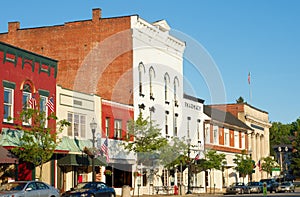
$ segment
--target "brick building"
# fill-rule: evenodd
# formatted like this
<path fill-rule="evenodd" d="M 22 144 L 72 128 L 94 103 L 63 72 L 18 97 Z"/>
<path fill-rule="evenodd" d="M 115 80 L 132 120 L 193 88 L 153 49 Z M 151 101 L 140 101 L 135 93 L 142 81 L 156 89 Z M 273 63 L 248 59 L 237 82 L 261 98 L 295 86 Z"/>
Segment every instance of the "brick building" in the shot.
<path fill-rule="evenodd" d="M 243 182 L 243 179 L 235 169 L 236 165 L 234 162 L 235 155 L 241 154 L 243 150 L 247 150 L 248 144 L 248 133 L 250 133 L 254 130 L 248 126 L 243 122 L 233 115 L 231 113 L 217 109 L 211 107 L 206 105 L 204 108 L 204 112 L 207 116 L 204 125 L 205 145 L 205 149 L 211 149 L 215 150 L 219 153 L 225 154 L 227 163 L 223 167 L 223 171 L 215 170 L 212 172 L 212 176 L 208 176 L 208 172 L 205 174 L 207 182 L 207 186 L 213 187 L 209 184 L 214 184 L 217 190 L 219 191 L 235 182 Z M 247 176 L 245 179 L 246 183 L 250 177 Z M 210 177 L 212 178 L 210 181 Z M 219 178 L 222 177 L 222 179 Z"/>
<path fill-rule="evenodd" d="M 270 154 L 269 128 L 273 125 L 269 122 L 268 112 L 262 110 L 254 107 L 246 103 L 236 103 L 234 104 L 228 104 L 210 105 L 210 107 L 229 112 L 243 122 L 252 129 L 247 133 L 248 143 L 247 149 L 253 160 L 257 163 L 264 157 L 270 156 Z M 267 178 L 267 173 L 260 170 L 258 164 L 252 177 L 253 181 L 258 181 L 263 178 Z"/>
<path fill-rule="evenodd" d="M 29 129 L 31 122 L 27 123 L 13 118 L 18 118 L 21 111 L 25 108 L 37 108 L 49 115 L 52 111 L 47 108 L 46 104 L 51 97 L 55 97 L 56 93 L 57 61 L 28 51 L 2 42 L 0 42 L 0 64 L 1 68 L 0 73 L 1 88 L 0 93 L 0 103 L 2 103 L 2 113 L 0 113 L 0 119 L 2 120 L 0 123 L 0 145 L 9 149 L 14 147 L 19 146 L 20 142 L 18 137 L 20 137 L 20 131 L 16 129 L 16 125 L 26 125 Z M 20 163 L 18 167 L 18 174 L 17 178 L 21 180 L 30 180 L 35 178 L 34 167 L 29 165 L 26 163 Z M 44 174 L 47 174 L 48 182 L 54 183 L 54 172 L 55 166 L 53 160 L 45 166 Z M 48 127 L 52 129 L 52 132 L 55 132 L 56 124 L 55 120 L 49 120 L 47 123 Z M 53 109 L 55 113 L 56 108 L 54 105 Z M 33 102 L 30 104 L 30 100 Z M 10 117 L 14 119 L 9 119 Z"/>

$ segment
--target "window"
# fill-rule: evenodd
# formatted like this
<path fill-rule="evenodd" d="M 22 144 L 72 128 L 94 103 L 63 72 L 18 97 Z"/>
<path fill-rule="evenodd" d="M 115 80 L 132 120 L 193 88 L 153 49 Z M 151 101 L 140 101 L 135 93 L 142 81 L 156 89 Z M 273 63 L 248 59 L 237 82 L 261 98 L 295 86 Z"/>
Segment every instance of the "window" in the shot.
<path fill-rule="evenodd" d="M 47 117 L 47 109 L 46 105 L 47 101 L 47 97 L 40 95 L 40 112 L 44 112 L 46 117 Z M 45 121 L 45 125 L 44 125 L 46 129 L 47 125 L 47 121 Z"/>
<path fill-rule="evenodd" d="M 29 105 L 29 101 L 32 96 L 31 92 L 31 88 L 29 84 L 25 84 L 23 87 L 23 91 L 22 104 L 22 109 L 25 110 L 29 108 L 30 107 Z M 21 124 L 25 125 L 29 125 L 31 124 L 31 120 L 23 120 L 23 123 Z"/>
<path fill-rule="evenodd" d="M 116 139 L 123 137 L 121 136 L 122 134 L 122 120 L 115 120 L 114 123 L 114 138 L 118 138 Z"/>
<path fill-rule="evenodd" d="M 110 118 L 106 117 L 105 122 L 105 136 L 108 137 L 109 137 L 109 132 L 110 122 Z"/>
<path fill-rule="evenodd" d="M 84 116 L 80 116 L 80 136 L 83 138 L 87 137 L 86 136 L 86 128 L 85 130 L 86 126 L 86 117 Z"/>
<path fill-rule="evenodd" d="M 150 67 L 149 72 L 149 82 L 150 88 L 149 86 L 150 90 L 150 100 L 154 100 L 153 90 L 153 86 L 152 81 L 153 83 L 153 79 L 155 76 L 155 72 L 153 67 Z"/>
<path fill-rule="evenodd" d="M 126 126 L 126 139 L 130 139 L 130 133 L 129 128 L 130 130 L 129 126 L 130 128 L 130 121 L 127 121 Z"/>
<path fill-rule="evenodd" d="M 40 110 L 41 112 L 45 112 L 47 115 L 47 109 L 46 105 L 47 101 L 47 97 L 43 96 L 40 96 Z"/>
<path fill-rule="evenodd" d="M 206 143 L 210 143 L 210 127 L 208 124 L 205 128 L 205 141 Z"/>
<path fill-rule="evenodd" d="M 173 89 L 174 93 L 174 97 L 175 107 L 178 107 L 179 106 L 177 98 L 177 87 L 179 87 L 179 81 L 177 77 L 175 77 L 174 80 L 174 91 Z"/>
<path fill-rule="evenodd" d="M 166 137 L 170 137 L 168 135 L 168 117 L 169 111 L 166 111 L 165 114 L 165 133 Z"/>
<path fill-rule="evenodd" d="M 179 114 L 175 113 L 174 122 L 174 136 L 177 136 L 178 134 L 178 115 Z"/>
<path fill-rule="evenodd" d="M 145 68 L 142 62 L 140 62 L 138 67 L 139 77 L 139 96 L 145 97 L 144 96 L 142 86 L 142 76 L 144 72 L 145 74 Z"/>
<path fill-rule="evenodd" d="M 72 127 L 73 119 L 73 114 L 69 113 L 68 114 L 68 118 L 67 119 L 70 124 L 70 126 L 68 126 L 67 133 L 68 136 L 73 136 L 73 130 L 72 132 L 73 126 Z"/>
<path fill-rule="evenodd" d="M 243 132 L 241 135 L 241 148 L 244 149 L 245 149 L 245 135 Z"/>
<path fill-rule="evenodd" d="M 190 139 L 190 123 L 191 117 L 187 117 L 187 138 Z"/>
<path fill-rule="evenodd" d="M 219 132 L 218 128 L 219 130 L 218 126 L 214 125 L 213 128 L 213 140 L 214 144 L 218 144 L 219 140 Z"/>
<path fill-rule="evenodd" d="M 165 73 L 164 78 L 164 89 L 165 93 L 164 91 L 165 97 L 165 103 L 168 104 L 169 104 L 168 97 L 168 83 L 170 82 L 170 78 L 168 74 L 169 73 Z"/>
<path fill-rule="evenodd" d="M 239 148 L 239 132 L 238 131 L 234 131 L 234 146 L 235 148 Z"/>
<path fill-rule="evenodd" d="M 8 121 L 8 117 L 14 118 L 13 117 L 13 100 L 14 90 L 9 88 L 4 88 L 4 120 L 2 121 L 7 122 L 12 122 L 12 120 L 10 121 Z"/>
<path fill-rule="evenodd" d="M 226 146 L 230 146 L 229 130 L 225 128 L 224 131 L 224 145 Z"/>
<path fill-rule="evenodd" d="M 86 136 L 86 115 L 79 114 L 70 112 L 68 114 L 68 121 L 71 123 L 69 127 L 68 125 L 68 136 L 78 137 L 85 138 Z"/>
<path fill-rule="evenodd" d="M 200 136 L 201 138 L 201 133 L 200 135 L 201 129 L 201 123 L 200 125 L 201 121 L 200 119 L 197 119 L 197 140 L 200 141 L 201 141 Z"/>

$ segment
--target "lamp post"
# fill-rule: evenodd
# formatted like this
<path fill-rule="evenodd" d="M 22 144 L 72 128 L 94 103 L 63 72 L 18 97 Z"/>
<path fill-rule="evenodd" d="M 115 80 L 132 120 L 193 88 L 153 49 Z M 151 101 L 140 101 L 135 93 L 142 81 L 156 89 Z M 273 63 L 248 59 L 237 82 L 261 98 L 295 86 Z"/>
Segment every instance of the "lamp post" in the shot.
<path fill-rule="evenodd" d="M 92 132 L 92 148 L 93 152 L 92 163 L 92 180 L 94 183 L 95 179 L 95 154 L 94 156 L 95 152 L 95 132 L 97 127 L 97 123 L 95 121 L 93 117 L 92 123 L 91 121 L 90 125 Z"/>
<path fill-rule="evenodd" d="M 190 151 L 191 139 L 189 138 L 187 139 L 188 149 L 188 187 L 186 195 L 187 194 L 192 194 L 191 189 L 190 191 L 190 186 L 191 172 L 191 164 L 190 157 L 190 153 L 191 149 Z"/>

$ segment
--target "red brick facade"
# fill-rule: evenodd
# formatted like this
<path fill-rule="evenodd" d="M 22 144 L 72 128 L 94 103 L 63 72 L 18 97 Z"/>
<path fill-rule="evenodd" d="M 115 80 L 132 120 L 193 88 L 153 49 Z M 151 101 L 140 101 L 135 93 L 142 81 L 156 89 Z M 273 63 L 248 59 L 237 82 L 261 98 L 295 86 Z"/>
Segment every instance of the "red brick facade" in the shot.
<path fill-rule="evenodd" d="M 127 131 L 127 123 L 132 120 L 133 120 L 133 113 L 134 115 L 133 108 L 131 108 L 126 106 L 122 106 L 109 101 L 103 101 L 102 104 L 102 136 L 106 138 L 106 133 L 108 133 L 108 138 L 121 140 L 125 140 L 126 139 Z M 121 129 L 121 137 L 119 138 L 115 138 L 115 127 L 114 123 L 116 119 L 117 120 L 121 121 L 122 128 Z M 107 126 L 107 119 L 109 120 Z M 108 132 L 106 131 L 108 128 Z"/>
<path fill-rule="evenodd" d="M 0 34 L 0 41 L 6 42 L 33 52 L 58 60 L 58 72 L 57 83 L 62 87 L 88 93 L 96 93 L 105 99 L 127 104 L 132 104 L 132 91 L 133 85 L 131 68 L 132 70 L 132 44 L 130 16 L 102 19 L 100 9 L 94 9 L 92 20 L 69 22 L 62 25 L 34 28 L 20 29 L 20 22 L 15 22 L 9 23 L 8 33 L 4 33 Z M 96 47 L 101 46 L 101 49 Z"/>
<path fill-rule="evenodd" d="M 0 90 L 0 101 L 1 105 L 0 122 L 0 133 L 4 133 L 6 131 L 15 132 L 16 125 L 22 125 L 22 121 L 19 120 L 20 113 L 23 109 L 24 105 L 23 100 L 23 91 L 26 92 L 25 87 L 29 87 L 29 92 L 36 100 L 36 106 L 40 107 L 39 103 L 40 101 L 41 95 L 45 97 L 51 97 L 56 95 L 56 83 L 57 61 L 52 59 L 47 58 L 4 43 L 0 43 L 0 83 L 1 81 Z M 20 161 L 18 169 L 18 176 L 19 180 L 32 180 L 32 167 L 27 163 Z M 56 120 L 48 120 L 48 127 L 52 128 L 52 132 L 55 132 L 56 126 Z M 16 120 L 10 120 L 4 116 L 8 115 Z M 14 144 L 6 145 L 8 149 L 15 146 Z M 48 109 L 48 116 L 52 112 Z M 10 96 L 7 96 L 8 92 L 11 92 Z M 54 102 L 54 113 L 56 110 Z M 7 108 L 9 102 L 10 108 Z M 4 95 L 6 91 L 6 96 Z"/>

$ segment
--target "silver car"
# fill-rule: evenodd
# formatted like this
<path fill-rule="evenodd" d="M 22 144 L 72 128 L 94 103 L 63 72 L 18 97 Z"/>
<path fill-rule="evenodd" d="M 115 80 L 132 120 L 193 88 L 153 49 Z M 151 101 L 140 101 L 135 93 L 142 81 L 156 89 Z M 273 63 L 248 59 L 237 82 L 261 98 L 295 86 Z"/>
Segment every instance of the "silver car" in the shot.
<path fill-rule="evenodd" d="M 0 197 L 58 197 L 60 196 L 59 191 L 55 188 L 43 182 L 39 181 L 14 181 L 16 182 L 12 182 L 4 184 L 0 186 Z"/>
<path fill-rule="evenodd" d="M 295 185 L 291 182 L 284 182 L 280 184 L 279 189 L 278 187 L 279 192 L 295 192 Z"/>

